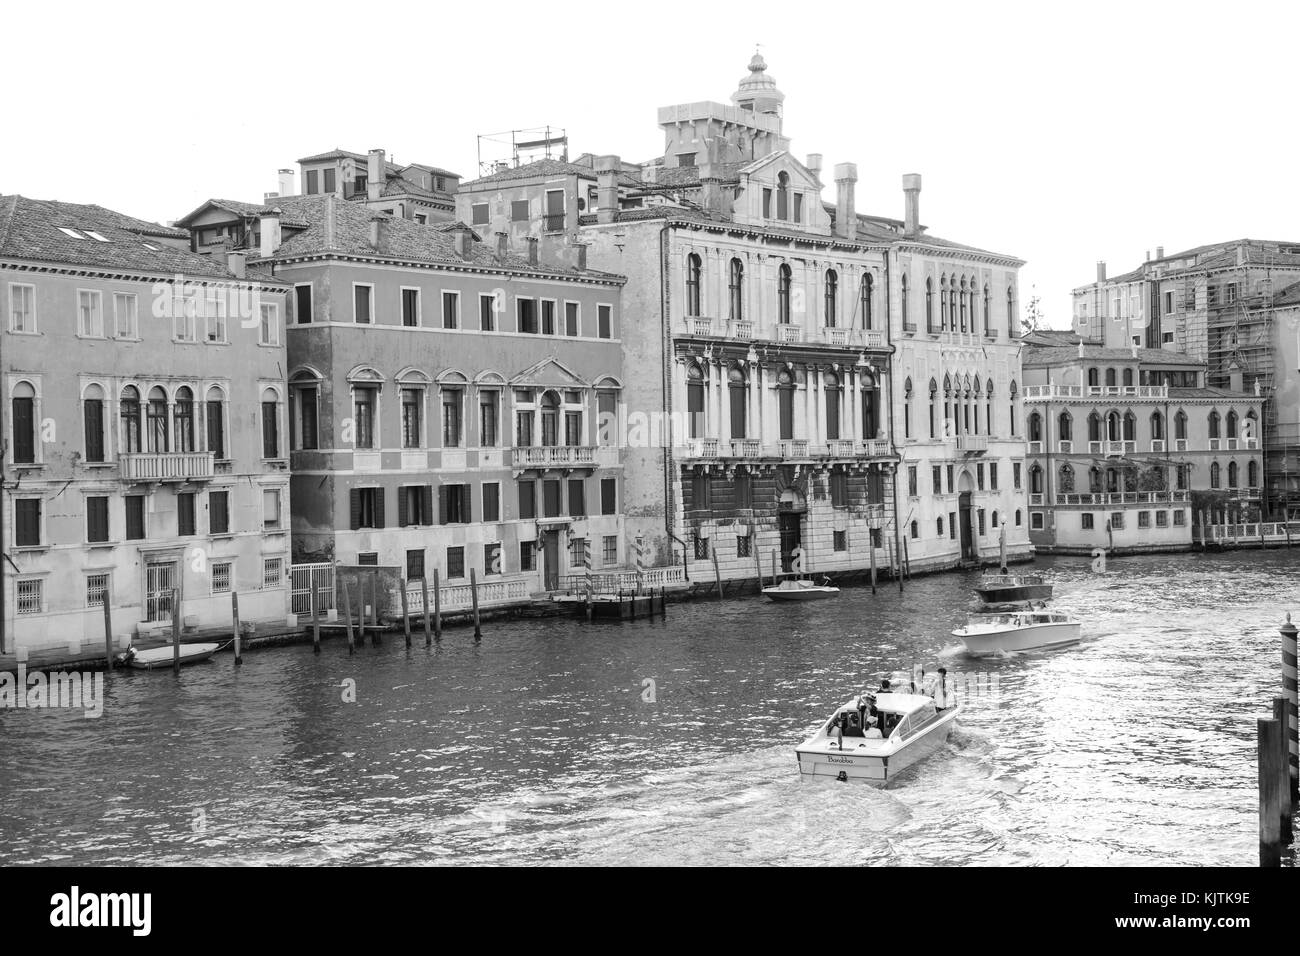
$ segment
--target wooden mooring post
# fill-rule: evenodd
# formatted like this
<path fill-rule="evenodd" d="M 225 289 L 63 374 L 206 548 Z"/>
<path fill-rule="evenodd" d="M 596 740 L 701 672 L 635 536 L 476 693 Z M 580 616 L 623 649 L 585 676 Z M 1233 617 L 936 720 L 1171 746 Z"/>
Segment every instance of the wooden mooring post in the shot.
<path fill-rule="evenodd" d="M 104 632 L 106 663 L 106 671 L 111 673 L 113 666 L 113 644 L 111 614 L 111 589 L 106 587 L 104 595 L 103 611 L 104 621 Z"/>
<path fill-rule="evenodd" d="M 902 540 L 903 550 L 903 559 L 905 576 L 907 580 L 911 580 L 910 563 L 910 555 L 907 540 L 904 536 Z"/>
<path fill-rule="evenodd" d="M 715 574 L 715 579 L 719 600 L 723 600 L 723 584 L 721 580 L 718 560 L 717 556 L 716 547 L 710 547 L 710 553 Z"/>
<path fill-rule="evenodd" d="M 400 578 L 399 583 L 401 599 L 401 607 L 405 644 L 409 648 L 411 645 L 411 631 L 409 613 L 407 590 L 407 578 Z"/>
<path fill-rule="evenodd" d="M 869 529 L 870 574 L 872 593 L 877 594 L 877 570 L 876 547 L 874 536 Z"/>
<path fill-rule="evenodd" d="M 1257 722 L 1258 748 L 1259 834 L 1260 866 L 1265 867 L 1280 867 L 1282 844 L 1281 827 L 1282 797 L 1280 757 L 1281 753 L 1281 726 L 1276 720 L 1259 718 Z"/>
<path fill-rule="evenodd" d="M 431 646 L 432 640 L 430 622 L 429 593 L 427 577 L 421 576 L 422 607 L 423 629 L 425 638 L 426 646 Z"/>
<path fill-rule="evenodd" d="M 476 575 L 476 569 L 471 568 L 470 572 L 472 607 L 474 634 L 475 639 L 481 638 L 478 586 Z"/>
<path fill-rule="evenodd" d="M 773 586 L 776 586 L 778 582 L 778 560 L 777 556 L 778 552 L 775 548 L 772 552 L 772 582 Z"/>
<path fill-rule="evenodd" d="M 180 662 L 180 649 L 181 609 L 178 589 L 172 589 L 172 633 L 173 655 L 173 671 L 175 676 L 179 676 Z"/>
<path fill-rule="evenodd" d="M 762 592 L 764 585 L 764 579 L 762 570 L 760 553 L 757 547 L 753 547 L 753 554 L 754 557 L 759 591 Z"/>
<path fill-rule="evenodd" d="M 1291 615 L 1287 613 L 1287 620 L 1280 630 L 1282 641 L 1281 655 L 1283 696 L 1286 707 L 1286 720 L 1283 725 L 1287 751 L 1288 796 L 1293 813 L 1300 799 L 1300 740 L 1300 718 L 1298 714 L 1297 685 L 1297 628 L 1291 621 Z"/>
<path fill-rule="evenodd" d="M 314 579 L 311 583 L 311 614 L 313 641 L 313 650 L 315 654 L 320 654 L 320 626 L 318 602 L 318 590 Z"/>
<path fill-rule="evenodd" d="M 440 571 L 436 567 L 434 571 L 433 584 L 434 617 L 433 621 L 434 637 L 440 640 L 442 636 Z"/>
<path fill-rule="evenodd" d="M 232 607 L 232 620 L 235 663 L 237 666 L 242 665 L 241 642 L 241 634 L 239 614 L 238 596 L 237 592 L 232 591 L 231 595 Z"/>
<path fill-rule="evenodd" d="M 377 571 L 370 575 L 371 585 L 370 624 L 371 645 L 378 645 L 381 641 L 378 616 L 378 593 L 379 575 Z"/>
<path fill-rule="evenodd" d="M 1279 803 L 1279 822 L 1281 843 L 1285 846 L 1290 844 L 1292 836 L 1292 802 L 1290 798 L 1290 783 L 1288 766 L 1289 760 L 1289 744 L 1287 731 L 1288 721 L 1288 709 L 1285 697 L 1277 696 L 1273 698 L 1272 719 L 1277 722 L 1279 727 L 1278 752 L 1278 786 L 1280 790 Z"/>
<path fill-rule="evenodd" d="M 355 642 L 353 626 L 350 593 L 350 587 L 340 576 L 337 581 L 337 585 L 343 590 L 343 605 L 349 655 L 353 655 L 355 651 Z"/>

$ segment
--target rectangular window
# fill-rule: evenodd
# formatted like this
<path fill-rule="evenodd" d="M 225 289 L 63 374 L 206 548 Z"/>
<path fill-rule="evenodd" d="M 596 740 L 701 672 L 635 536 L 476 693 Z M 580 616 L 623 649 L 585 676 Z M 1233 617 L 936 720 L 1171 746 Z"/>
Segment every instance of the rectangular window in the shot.
<path fill-rule="evenodd" d="M 360 566 L 378 566 L 378 552 L 359 552 L 357 558 L 357 564 Z"/>
<path fill-rule="evenodd" d="M 86 462 L 101 463 L 105 461 L 104 423 L 104 403 L 102 399 L 86 399 L 83 403 L 83 420 L 85 436 L 86 456 Z"/>
<path fill-rule="evenodd" d="M 86 584 L 86 607 L 102 607 L 107 597 L 109 586 L 109 575 L 105 573 L 87 575 Z"/>
<path fill-rule="evenodd" d="M 476 203 L 471 205 L 471 213 L 472 225 L 486 225 L 489 221 L 489 205 L 486 203 Z"/>
<path fill-rule="evenodd" d="M 495 448 L 498 444 L 498 414 L 499 400 L 498 393 L 494 391 L 485 391 L 480 393 L 480 447 L 487 448 Z"/>
<path fill-rule="evenodd" d="M 1087 512 L 1081 513 L 1081 530 L 1094 530 L 1094 514 Z"/>
<path fill-rule="evenodd" d="M 698 533 L 693 536 L 694 556 L 696 560 L 707 560 L 709 557 L 709 539 L 700 535 Z"/>
<path fill-rule="evenodd" d="M 295 321 L 300 324 L 306 324 L 311 323 L 313 319 L 312 296 L 312 284 L 307 284 L 295 285 Z"/>
<path fill-rule="evenodd" d="M 978 532 L 979 536 L 984 536 L 986 533 L 986 522 L 984 509 L 977 509 Z"/>
<path fill-rule="evenodd" d="M 569 515 L 573 517 L 585 517 L 587 513 L 585 502 L 585 479 L 569 479 L 568 484 L 568 493 Z"/>
<path fill-rule="evenodd" d="M 442 296 L 442 324 L 444 329 L 458 329 L 460 325 L 460 311 L 459 307 L 460 297 L 458 292 L 451 292 L 443 291 Z"/>
<path fill-rule="evenodd" d="M 1018 462 L 1013 462 L 1013 482 L 1014 490 L 1020 491 L 1022 486 L 1021 477 L 1021 464 Z"/>
<path fill-rule="evenodd" d="M 323 175 L 323 193 L 336 193 L 336 170 L 333 168 L 327 168 L 322 171 Z"/>
<path fill-rule="evenodd" d="M 121 339 L 135 339 L 139 338 L 138 319 L 138 297 L 134 294 L 114 293 L 114 310 L 115 336 Z"/>
<path fill-rule="evenodd" d="M 210 591 L 212 594 L 229 593 L 232 588 L 232 576 L 233 564 L 228 561 L 211 563 Z"/>
<path fill-rule="evenodd" d="M 432 486 L 424 485 L 411 485 L 398 488 L 398 527 L 429 526 L 433 524 L 432 507 Z"/>
<path fill-rule="evenodd" d="M 772 191 L 769 187 L 762 190 L 762 216 L 765 218 L 771 218 L 771 209 Z"/>
<path fill-rule="evenodd" d="M 504 571 L 504 560 L 502 554 L 502 545 L 498 542 L 484 544 L 484 575 L 501 575 Z"/>
<path fill-rule="evenodd" d="M 126 524 L 126 540 L 143 540 L 145 536 L 145 497 L 141 495 L 126 495 L 125 500 Z"/>
<path fill-rule="evenodd" d="M 803 195 L 797 192 L 793 197 L 793 221 L 796 223 L 802 223 L 802 209 Z"/>
<path fill-rule="evenodd" d="M 354 390 L 354 444 L 357 449 L 374 449 L 375 435 L 374 431 L 375 419 L 376 390 L 372 388 L 356 386 Z"/>
<path fill-rule="evenodd" d="M 490 294 L 479 294 L 480 331 L 495 331 L 496 297 Z"/>
<path fill-rule="evenodd" d="M 601 515 L 612 515 L 617 514 L 617 483 L 615 478 L 603 478 L 600 483 L 601 499 Z"/>
<path fill-rule="evenodd" d="M 932 479 L 933 495 L 942 495 L 942 474 L 940 466 L 932 466 Z"/>
<path fill-rule="evenodd" d="M 462 578 L 465 576 L 464 549 L 463 545 L 462 546 L 448 547 L 446 553 L 447 576 L 449 580 Z"/>
<path fill-rule="evenodd" d="M 955 485 L 954 477 L 955 471 L 955 465 L 946 465 L 947 489 L 948 494 L 953 494 Z"/>
<path fill-rule="evenodd" d="M 34 298 L 35 286 L 26 284 L 11 283 L 9 287 L 10 299 L 10 315 L 9 330 L 13 332 L 32 333 L 37 332 L 34 307 Z"/>
<path fill-rule="evenodd" d="M 282 528 L 282 505 L 280 489 L 263 489 L 263 524 L 265 530 L 276 530 Z"/>
<path fill-rule="evenodd" d="M 909 497 L 918 497 L 918 471 L 917 466 L 908 466 L 908 493 Z"/>
<path fill-rule="evenodd" d="M 565 302 L 565 336 L 577 337 L 580 336 L 580 322 L 579 303 L 573 302 Z"/>
<path fill-rule="evenodd" d="M 413 288 L 403 288 L 401 292 L 402 312 L 402 323 L 404 327 L 418 327 L 420 323 L 420 290 Z"/>
<path fill-rule="evenodd" d="M 87 528 L 87 541 L 92 543 L 109 541 L 108 496 L 91 496 L 86 498 Z"/>
<path fill-rule="evenodd" d="M 536 551 L 534 542 L 530 541 L 524 541 L 519 544 L 520 564 L 520 572 L 531 571 L 536 569 L 535 557 Z"/>
<path fill-rule="evenodd" d="M 536 300 L 525 298 L 517 298 L 517 330 L 521 333 L 536 334 L 538 330 L 537 319 L 537 305 Z"/>
<path fill-rule="evenodd" d="M 373 286 L 364 284 L 353 283 L 354 297 L 354 322 L 358 324 L 372 324 L 374 320 L 373 311 Z"/>
<path fill-rule="evenodd" d="M 598 305 L 598 338 L 608 339 L 612 337 L 612 307 L 608 305 Z"/>
<path fill-rule="evenodd" d="M 36 463 L 36 443 L 35 398 L 28 396 L 12 398 L 13 461 L 17 463 Z"/>
<path fill-rule="evenodd" d="M 848 507 L 848 476 L 846 472 L 840 471 L 833 471 L 830 475 L 830 494 L 832 507 Z"/>
<path fill-rule="evenodd" d="M 317 170 L 308 170 L 306 173 L 306 194 L 311 195 L 319 194 L 319 174 Z"/>
<path fill-rule="evenodd" d="M 278 306 L 273 303 L 261 303 L 259 307 L 259 344 L 275 346 L 279 344 L 279 325 Z"/>
<path fill-rule="evenodd" d="M 518 496 L 519 518 L 526 520 L 536 519 L 536 483 L 532 480 L 520 480 L 518 484 Z"/>
<path fill-rule="evenodd" d="M 559 517 L 561 512 L 561 487 L 559 479 L 544 479 L 543 484 L 543 517 Z"/>
<path fill-rule="evenodd" d="M 500 520 L 500 485 L 496 482 L 483 482 L 482 489 L 483 508 L 482 513 L 482 522 L 496 522 Z"/>
<path fill-rule="evenodd" d="M 198 311 L 198 302 L 196 297 L 184 297 L 177 293 L 174 298 L 173 335 L 177 341 L 192 342 L 196 340 L 196 327 Z"/>
<path fill-rule="evenodd" d="M 467 484 L 444 484 L 439 487 L 440 503 L 440 516 L 442 524 L 472 523 L 471 492 L 471 486 Z"/>
<path fill-rule="evenodd" d="M 1137 523 L 1139 528 L 1149 528 L 1151 525 L 1151 518 L 1150 511 L 1138 511 L 1138 521 Z"/>
<path fill-rule="evenodd" d="M 1168 527 L 1169 521 L 1169 512 L 1163 510 L 1155 512 L 1156 526 L 1161 528 Z"/>
<path fill-rule="evenodd" d="M 350 493 L 351 530 L 367 528 L 384 528 L 384 488 L 353 488 Z"/>
<path fill-rule="evenodd" d="M 515 222 L 524 222 L 528 221 L 530 217 L 529 204 L 528 200 L 516 200 L 511 202 L 511 219 Z"/>
<path fill-rule="evenodd" d="M 541 300 L 541 333 L 544 335 L 554 335 L 556 331 L 555 320 L 555 302 L 550 300 Z"/>
<path fill-rule="evenodd" d="M 1173 524 L 1176 526 L 1182 526 L 1186 524 L 1186 513 L 1180 509 L 1173 512 Z"/>
<path fill-rule="evenodd" d="M 16 613 L 20 615 L 37 614 L 41 613 L 43 606 L 43 581 L 39 579 L 30 579 L 16 581 L 16 592 L 17 602 Z"/>
<path fill-rule="evenodd" d="M 265 401 L 261 403 L 262 413 L 263 459 L 278 459 L 280 455 L 278 432 L 278 402 L 272 401 Z"/>
<path fill-rule="evenodd" d="M 102 307 L 102 294 L 97 291 L 80 290 L 78 294 L 79 335 L 87 337 L 104 337 L 104 329 Z"/>
<path fill-rule="evenodd" d="M 209 343 L 222 344 L 227 343 L 227 328 L 226 303 L 224 299 L 219 297 L 207 300 L 207 305 L 212 311 L 205 312 L 206 330 L 206 339 Z"/>
<path fill-rule="evenodd" d="M 998 490 L 998 467 L 997 463 L 989 463 L 990 489 L 995 491 Z"/>
<path fill-rule="evenodd" d="M 178 493 L 176 497 L 177 507 L 177 536 L 192 536 L 197 533 L 196 524 L 195 493 Z"/>
<path fill-rule="evenodd" d="M 208 494 L 209 512 L 209 534 L 214 535 L 225 534 L 229 532 L 229 491 L 213 491 Z"/>
<path fill-rule="evenodd" d="M 458 389 L 444 389 L 442 393 L 443 415 L 443 447 L 450 448 L 460 447 L 462 431 L 462 392 Z"/>
<path fill-rule="evenodd" d="M 1035 511 L 1030 513 L 1030 526 L 1032 530 L 1042 530 L 1044 526 L 1044 516 L 1042 512 Z"/>
<path fill-rule="evenodd" d="M 423 403 L 423 389 L 405 388 L 402 391 L 402 434 L 403 448 L 416 449 L 422 447 L 421 415 Z"/>
<path fill-rule="evenodd" d="M 837 552 L 842 552 L 847 551 L 847 532 L 841 530 L 833 531 L 833 550 Z"/>
<path fill-rule="evenodd" d="M 584 568 L 587 555 L 587 546 L 586 539 L 575 537 L 570 540 L 570 568 Z"/>
<path fill-rule="evenodd" d="M 948 522 L 949 538 L 952 540 L 956 540 L 957 536 L 957 514 L 951 511 L 948 515 Z"/>
<path fill-rule="evenodd" d="M 981 491 L 985 490 L 985 469 L 983 463 L 977 463 L 977 490 Z"/>
<path fill-rule="evenodd" d="M 752 556 L 752 536 L 747 535 L 737 536 L 737 558 L 748 558 Z"/>
<path fill-rule="evenodd" d="M 1114 530 L 1122 530 L 1124 527 L 1124 512 L 1117 512 L 1111 514 L 1111 528 Z"/>
<path fill-rule="evenodd" d="M 276 589 L 283 586 L 284 576 L 284 562 L 282 557 L 264 557 L 263 562 L 262 589 Z"/>
<path fill-rule="evenodd" d="M 606 567 L 615 566 L 618 562 L 618 539 L 617 535 L 608 535 L 603 536 L 602 549 L 602 566 Z"/>
<path fill-rule="evenodd" d="M 406 581 L 422 580 L 425 576 L 425 550 L 421 549 L 407 549 L 406 554 Z"/>

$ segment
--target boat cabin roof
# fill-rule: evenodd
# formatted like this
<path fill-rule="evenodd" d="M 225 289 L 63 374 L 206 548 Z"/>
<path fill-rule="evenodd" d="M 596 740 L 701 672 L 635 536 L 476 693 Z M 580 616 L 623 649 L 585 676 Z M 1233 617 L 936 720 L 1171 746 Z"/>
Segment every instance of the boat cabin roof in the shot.
<path fill-rule="evenodd" d="M 927 705 L 933 704 L 933 699 L 926 695 L 902 693 L 890 693 L 886 694 L 878 694 L 875 699 L 877 710 L 895 714 L 906 715 L 922 709 Z"/>
<path fill-rule="evenodd" d="M 1066 613 L 1037 611 L 1021 611 L 996 614 L 972 615 L 973 623 L 980 623 L 1035 624 L 1058 623 L 1072 623 Z"/>

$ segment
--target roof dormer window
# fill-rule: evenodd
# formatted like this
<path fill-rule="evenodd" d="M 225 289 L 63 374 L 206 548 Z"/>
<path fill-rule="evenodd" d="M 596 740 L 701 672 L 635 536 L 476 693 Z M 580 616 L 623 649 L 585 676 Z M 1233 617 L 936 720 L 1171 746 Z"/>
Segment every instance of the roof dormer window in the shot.
<path fill-rule="evenodd" d="M 74 239 L 83 240 L 87 237 L 76 230 L 65 227 L 56 227 L 61 232 L 67 236 Z"/>
<path fill-rule="evenodd" d="M 97 241 L 106 243 L 111 241 L 98 232 L 90 230 L 86 230 L 85 232 L 88 236 Z"/>

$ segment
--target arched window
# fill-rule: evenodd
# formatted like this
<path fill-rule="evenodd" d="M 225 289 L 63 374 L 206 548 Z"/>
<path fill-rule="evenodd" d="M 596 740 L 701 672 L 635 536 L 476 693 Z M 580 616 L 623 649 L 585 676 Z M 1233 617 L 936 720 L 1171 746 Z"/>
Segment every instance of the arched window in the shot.
<path fill-rule="evenodd" d="M 873 277 L 869 271 L 863 275 L 860 285 L 860 308 L 862 316 L 862 328 L 868 330 L 873 329 Z"/>
<path fill-rule="evenodd" d="M 905 330 L 909 323 L 909 307 L 908 280 L 905 273 L 900 278 L 901 316 Z"/>
<path fill-rule="evenodd" d="M 698 254 L 693 253 L 687 256 L 687 269 L 686 286 L 687 296 L 686 307 L 688 316 L 701 316 L 701 294 L 702 260 Z"/>
<path fill-rule="evenodd" d="M 1123 440 L 1127 442 L 1135 441 L 1136 437 L 1136 416 L 1130 411 L 1125 414 L 1123 421 Z"/>
<path fill-rule="evenodd" d="M 796 386 L 794 378 L 789 369 L 782 368 L 778 375 L 777 382 L 779 440 L 789 440 L 794 438 L 794 395 Z"/>
<path fill-rule="evenodd" d="M 977 373 L 974 380 L 972 409 L 972 431 L 976 434 L 980 434 L 980 409 L 983 399 L 981 381 Z"/>
<path fill-rule="evenodd" d="M 1101 468 L 1092 465 L 1089 470 L 1089 490 L 1091 494 L 1099 494 L 1103 493 L 1103 480 Z"/>
<path fill-rule="evenodd" d="M 932 378 L 929 385 L 930 400 L 929 407 L 929 437 L 932 439 L 936 437 L 936 409 L 938 398 L 938 386 L 936 380 Z"/>
<path fill-rule="evenodd" d="M 1258 468 L 1258 462 L 1252 459 L 1248 462 L 1247 469 L 1248 475 L 1247 486 L 1253 489 L 1259 487 Z"/>
<path fill-rule="evenodd" d="M 912 438 L 912 408 L 913 386 L 910 377 L 905 380 L 904 389 L 904 438 Z"/>
<path fill-rule="evenodd" d="M 265 459 L 277 459 L 281 457 L 279 434 L 279 396 L 276 390 L 268 387 L 264 389 L 261 400 L 262 418 L 263 452 L 261 456 Z"/>
<path fill-rule="evenodd" d="M 958 285 L 957 278 L 955 275 L 950 283 L 948 295 L 949 299 L 949 331 L 956 331 L 958 319 L 958 306 L 957 302 L 958 290 Z"/>
<path fill-rule="evenodd" d="M 947 331 L 949 327 L 948 302 L 948 283 L 946 275 L 941 277 L 940 286 L 940 331 Z"/>
<path fill-rule="evenodd" d="M 910 534 L 912 539 L 914 540 L 919 538 L 919 525 L 917 521 L 913 520 L 910 526 Z"/>
<path fill-rule="evenodd" d="M 827 269 L 825 276 L 824 309 L 825 327 L 832 328 L 836 326 L 837 308 L 838 276 L 834 269 Z"/>
<path fill-rule="evenodd" d="M 1220 477 L 1220 466 L 1217 462 L 1213 462 L 1210 467 L 1210 487 L 1213 489 L 1219 489 L 1221 480 Z"/>
<path fill-rule="evenodd" d="M 841 385 L 839 377 L 833 371 L 824 373 L 822 382 L 825 398 L 825 423 L 826 439 L 831 440 L 836 440 L 840 438 L 840 389 Z"/>
<path fill-rule="evenodd" d="M 37 459 L 37 393 L 31 382 L 23 381 L 15 385 L 11 394 L 13 449 L 13 462 L 18 463 L 35 463 Z"/>
<path fill-rule="evenodd" d="M 692 362 L 686 368 L 687 384 L 687 405 L 689 437 L 694 438 L 702 437 L 704 430 L 705 391 L 703 371 L 697 363 Z M 549 444 L 545 440 L 545 407 L 547 398 L 552 399 L 551 412 L 558 416 L 558 400 L 554 392 L 547 392 L 543 399 L 543 444 Z"/>
<path fill-rule="evenodd" d="M 294 371 L 289 377 L 289 393 L 291 405 L 290 422 L 291 448 L 295 450 L 313 450 L 319 448 L 319 398 L 323 378 L 314 370 L 304 368 Z"/>
<path fill-rule="evenodd" d="M 129 454 L 142 452 L 141 416 L 140 395 L 138 389 L 128 385 L 123 390 L 120 397 L 120 410 L 121 430 L 120 447 L 122 452 Z"/>
<path fill-rule="evenodd" d="M 944 533 L 944 520 L 942 516 L 936 518 L 937 536 L 942 537 Z"/>
<path fill-rule="evenodd" d="M 210 386 L 205 396 L 204 415 L 206 450 L 213 453 L 215 460 L 222 460 L 227 458 L 225 438 L 225 394 L 222 389 L 216 386 Z"/>
<path fill-rule="evenodd" d="M 783 324 L 789 324 L 791 320 L 791 303 L 792 271 L 789 265 L 783 263 L 778 270 L 778 321 Z"/>
<path fill-rule="evenodd" d="M 1029 428 L 1028 441 L 1033 442 L 1041 442 L 1043 439 L 1043 422 L 1042 417 L 1037 411 L 1030 415 L 1028 424 Z"/>
<path fill-rule="evenodd" d="M 994 388 L 992 378 L 987 383 L 987 390 L 985 410 L 986 422 L 986 435 L 993 436 L 992 421 L 992 416 L 994 401 Z"/>
<path fill-rule="evenodd" d="M 104 391 L 97 383 L 87 387 L 82 397 L 83 411 L 83 426 L 85 446 L 85 461 L 90 462 L 105 462 L 105 442 Z"/>
<path fill-rule="evenodd" d="M 1069 463 L 1065 463 L 1059 468 L 1058 487 L 1058 491 L 1063 494 L 1075 493 L 1075 473 L 1073 467 Z"/>
<path fill-rule="evenodd" d="M 1031 468 L 1029 473 L 1030 483 L 1030 493 L 1042 495 L 1043 491 L 1043 470 L 1038 464 L 1034 464 Z"/>
<path fill-rule="evenodd" d="M 1124 367 L 1122 374 L 1122 382 L 1123 386 L 1128 387 L 1133 385 L 1133 371 L 1131 367 Z"/>
<path fill-rule="evenodd" d="M 739 321 L 743 320 L 743 289 L 744 269 L 742 261 L 738 258 L 731 258 L 729 272 L 729 286 L 730 320 Z"/>
<path fill-rule="evenodd" d="M 1016 422 L 1017 424 L 1017 387 L 1016 382 L 1012 380 L 1009 387 L 1010 429 L 1010 435 L 1014 437 L 1017 433 Z"/>
<path fill-rule="evenodd" d="M 555 390 L 547 390 L 541 397 L 541 442 L 543 446 L 559 446 L 560 397 Z M 700 433 L 697 429 L 697 421 L 702 426 L 703 414 L 703 381 L 688 384 L 688 395 L 693 384 L 698 387 L 700 398 L 700 409 L 698 414 L 691 414 L 691 437 L 700 437 Z M 688 369 L 688 377 L 692 371 L 702 376 L 700 369 L 695 364 Z M 688 396 L 688 408 L 693 407 Z"/>
<path fill-rule="evenodd" d="M 1208 425 L 1209 433 L 1208 437 L 1211 439 L 1218 439 L 1220 436 L 1220 417 L 1217 411 L 1212 411 L 1208 417 Z"/>
<path fill-rule="evenodd" d="M 1091 442 L 1098 442 L 1103 440 L 1102 431 L 1102 421 L 1098 412 L 1094 411 L 1089 415 L 1088 422 L 1088 440 Z"/>
<path fill-rule="evenodd" d="M 747 438 L 747 414 L 748 382 L 743 367 L 734 364 L 728 372 L 728 389 L 730 409 L 731 438 Z"/>
<path fill-rule="evenodd" d="M 1072 441 L 1072 418 L 1069 412 L 1063 412 L 1059 415 L 1058 422 L 1058 441 Z"/>
<path fill-rule="evenodd" d="M 986 335 L 993 333 L 993 328 L 991 320 L 990 297 L 990 292 L 989 287 L 986 283 L 983 289 L 983 314 L 985 331 Z"/>
<path fill-rule="evenodd" d="M 1238 487 L 1238 464 L 1234 461 L 1230 461 L 1228 468 L 1228 487 L 1234 489 Z"/>
<path fill-rule="evenodd" d="M 174 430 L 174 447 L 177 452 L 188 453 L 195 451 L 194 409 L 193 392 L 187 387 L 182 386 L 176 393 L 173 408 Z"/>
<path fill-rule="evenodd" d="M 927 277 L 925 284 L 925 314 L 926 318 L 927 332 L 934 332 L 933 299 L 933 290 L 932 279 Z"/>
<path fill-rule="evenodd" d="M 150 390 L 146 413 L 147 417 L 148 450 L 153 453 L 165 453 L 170 451 L 167 412 L 167 399 L 165 391 L 157 386 Z"/>
<path fill-rule="evenodd" d="M 960 279 L 960 331 L 964 333 L 967 331 L 967 286 L 965 276 Z"/>
<path fill-rule="evenodd" d="M 1235 411 L 1230 411 L 1226 417 L 1226 438 L 1233 439 L 1237 437 L 1237 428 L 1238 420 Z"/>
<path fill-rule="evenodd" d="M 1108 387 L 1115 387 L 1117 384 L 1117 375 L 1115 367 L 1110 367 L 1106 369 L 1105 378 L 1107 388 Z"/>
<path fill-rule="evenodd" d="M 1087 382 L 1090 387 L 1100 387 L 1100 376 L 1099 369 L 1095 367 L 1089 367 L 1087 374 Z"/>
<path fill-rule="evenodd" d="M 875 377 L 869 372 L 863 371 L 860 376 L 863 439 L 868 440 L 875 439 L 880 432 L 878 387 Z"/>
<path fill-rule="evenodd" d="M 995 529 L 999 528 L 998 513 L 995 509 L 991 514 L 991 527 Z"/>
<path fill-rule="evenodd" d="M 952 391 L 951 380 L 949 376 L 945 376 L 944 383 L 944 407 L 943 411 L 944 429 L 944 438 L 950 437 L 952 433 Z"/>
<path fill-rule="evenodd" d="M 1175 468 L 1176 484 L 1177 490 L 1186 490 L 1187 486 L 1187 467 L 1179 465 Z"/>
<path fill-rule="evenodd" d="M 783 171 L 778 174 L 777 181 L 777 218 L 781 220 L 787 220 L 789 217 L 789 177 L 787 173 Z"/>
<path fill-rule="evenodd" d="M 1021 510 L 1017 509 L 1015 513 L 1015 526 L 1019 527 L 1022 523 L 1022 517 Z"/>
<path fill-rule="evenodd" d="M 1187 415 L 1181 410 L 1175 415 L 1175 440 L 1186 440 L 1187 436 Z"/>
<path fill-rule="evenodd" d="M 1016 336 L 1014 289 L 1009 286 L 1006 296 L 1008 335 L 1013 338 Z"/>
<path fill-rule="evenodd" d="M 1247 412 L 1242 428 L 1241 438 L 1248 443 L 1254 439 L 1258 438 L 1259 434 L 1257 422 L 1257 416 L 1253 409 Z M 1247 443 L 1246 447 L 1251 447 Z"/>
<path fill-rule="evenodd" d="M 1151 431 L 1153 440 L 1162 440 L 1165 438 L 1164 429 L 1164 419 L 1161 412 L 1157 411 L 1152 414 L 1150 422 Z"/>

